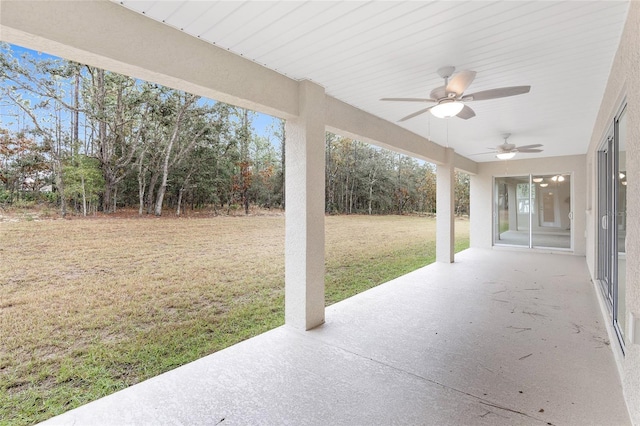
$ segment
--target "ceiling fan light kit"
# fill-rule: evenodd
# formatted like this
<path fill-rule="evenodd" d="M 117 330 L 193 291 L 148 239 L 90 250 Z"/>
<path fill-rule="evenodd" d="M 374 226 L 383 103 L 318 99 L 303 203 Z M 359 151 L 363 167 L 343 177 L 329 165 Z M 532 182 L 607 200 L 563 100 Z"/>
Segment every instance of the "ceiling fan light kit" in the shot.
<path fill-rule="evenodd" d="M 435 106 L 430 109 L 431 114 L 438 118 L 450 118 L 457 115 L 464 108 L 464 104 L 458 101 L 445 99 Z"/>
<path fill-rule="evenodd" d="M 514 151 L 510 152 L 502 152 L 497 154 L 496 157 L 499 159 L 503 160 L 507 160 L 513 158 L 516 154 L 516 152 L 512 152 Z"/>

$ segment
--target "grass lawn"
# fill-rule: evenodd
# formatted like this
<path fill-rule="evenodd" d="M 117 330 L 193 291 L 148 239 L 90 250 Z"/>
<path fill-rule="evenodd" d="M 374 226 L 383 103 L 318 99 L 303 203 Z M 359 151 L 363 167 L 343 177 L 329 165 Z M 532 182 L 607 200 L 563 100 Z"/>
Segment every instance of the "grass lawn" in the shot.
<path fill-rule="evenodd" d="M 216 351 L 280 325 L 284 323 L 284 218 L 280 216 L 256 216 L 252 217 L 174 218 L 102 218 L 38 221 L 0 222 L 0 425 L 33 424 Z M 425 265 L 435 260 L 435 218 L 400 216 L 332 216 L 326 218 L 326 299 L 328 305 Z M 468 247 L 468 220 L 456 222 L 456 251 Z"/>

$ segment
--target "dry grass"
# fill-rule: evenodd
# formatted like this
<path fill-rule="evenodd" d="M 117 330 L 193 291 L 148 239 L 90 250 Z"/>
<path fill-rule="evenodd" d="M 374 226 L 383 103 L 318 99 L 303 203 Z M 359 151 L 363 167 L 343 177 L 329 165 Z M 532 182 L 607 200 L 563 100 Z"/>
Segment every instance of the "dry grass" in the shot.
<path fill-rule="evenodd" d="M 106 219 L 0 222 L 0 423 L 27 424 L 44 419 L 277 326 L 283 322 L 284 254 L 284 220 L 282 216 L 222 217 L 195 219 Z M 326 218 L 327 302 L 331 303 L 432 261 L 436 220 L 426 218 L 390 216 L 337 216 Z M 468 232 L 468 222 L 462 221 L 457 226 L 463 241 Z"/>

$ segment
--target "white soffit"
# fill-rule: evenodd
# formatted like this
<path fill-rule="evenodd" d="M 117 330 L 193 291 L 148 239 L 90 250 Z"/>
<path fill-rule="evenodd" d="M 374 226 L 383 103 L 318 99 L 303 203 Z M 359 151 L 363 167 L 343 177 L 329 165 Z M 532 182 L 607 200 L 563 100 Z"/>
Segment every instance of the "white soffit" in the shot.
<path fill-rule="evenodd" d="M 429 105 L 416 103 L 381 102 L 382 97 L 428 97 L 430 91 L 444 83 L 435 70 L 446 65 L 477 71 L 477 77 L 466 93 L 507 86 L 532 85 L 531 93 L 514 97 L 469 103 L 478 115 L 471 119 L 436 119 L 428 113 L 399 124 L 407 129 L 477 161 L 495 161 L 494 155 L 474 155 L 502 143 L 501 133 L 512 133 L 509 142 L 518 145 L 544 143 L 544 153 L 538 154 L 518 154 L 519 158 L 582 154 L 586 151 L 627 13 L 628 1 L 520 1 L 498 2 L 470 1 L 385 1 L 379 2 L 343 1 L 112 1 L 298 80 L 309 79 L 323 86 L 329 95 L 392 122 Z"/>

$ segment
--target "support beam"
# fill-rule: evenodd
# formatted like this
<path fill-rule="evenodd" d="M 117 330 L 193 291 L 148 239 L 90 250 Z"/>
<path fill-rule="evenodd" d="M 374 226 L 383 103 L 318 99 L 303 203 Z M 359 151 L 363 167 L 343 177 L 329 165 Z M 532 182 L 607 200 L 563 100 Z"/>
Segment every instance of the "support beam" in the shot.
<path fill-rule="evenodd" d="M 437 163 L 444 161 L 444 147 L 405 129 L 329 96 L 327 96 L 326 122 L 328 130 L 335 133 L 411 156 L 427 161 Z"/>
<path fill-rule="evenodd" d="M 445 148 L 445 162 L 437 165 L 437 183 L 437 205 L 436 218 L 437 222 L 436 227 L 436 260 L 439 262 L 450 263 L 454 263 L 455 230 L 454 217 L 455 166 L 454 168 L 455 155 L 454 150 L 450 148 Z"/>
<path fill-rule="evenodd" d="M 461 171 L 473 175 L 478 173 L 478 163 L 471 160 L 456 153 L 454 161 L 454 166 L 456 170 Z"/>
<path fill-rule="evenodd" d="M 325 110 L 325 93 L 323 88 L 309 81 L 301 81 L 298 86 L 300 115 L 296 118 L 287 120 L 285 130 L 287 135 L 285 149 L 286 187 L 285 278 L 285 320 L 286 324 L 302 330 L 308 330 L 324 323 L 324 248 L 325 142 L 324 114 Z"/>

